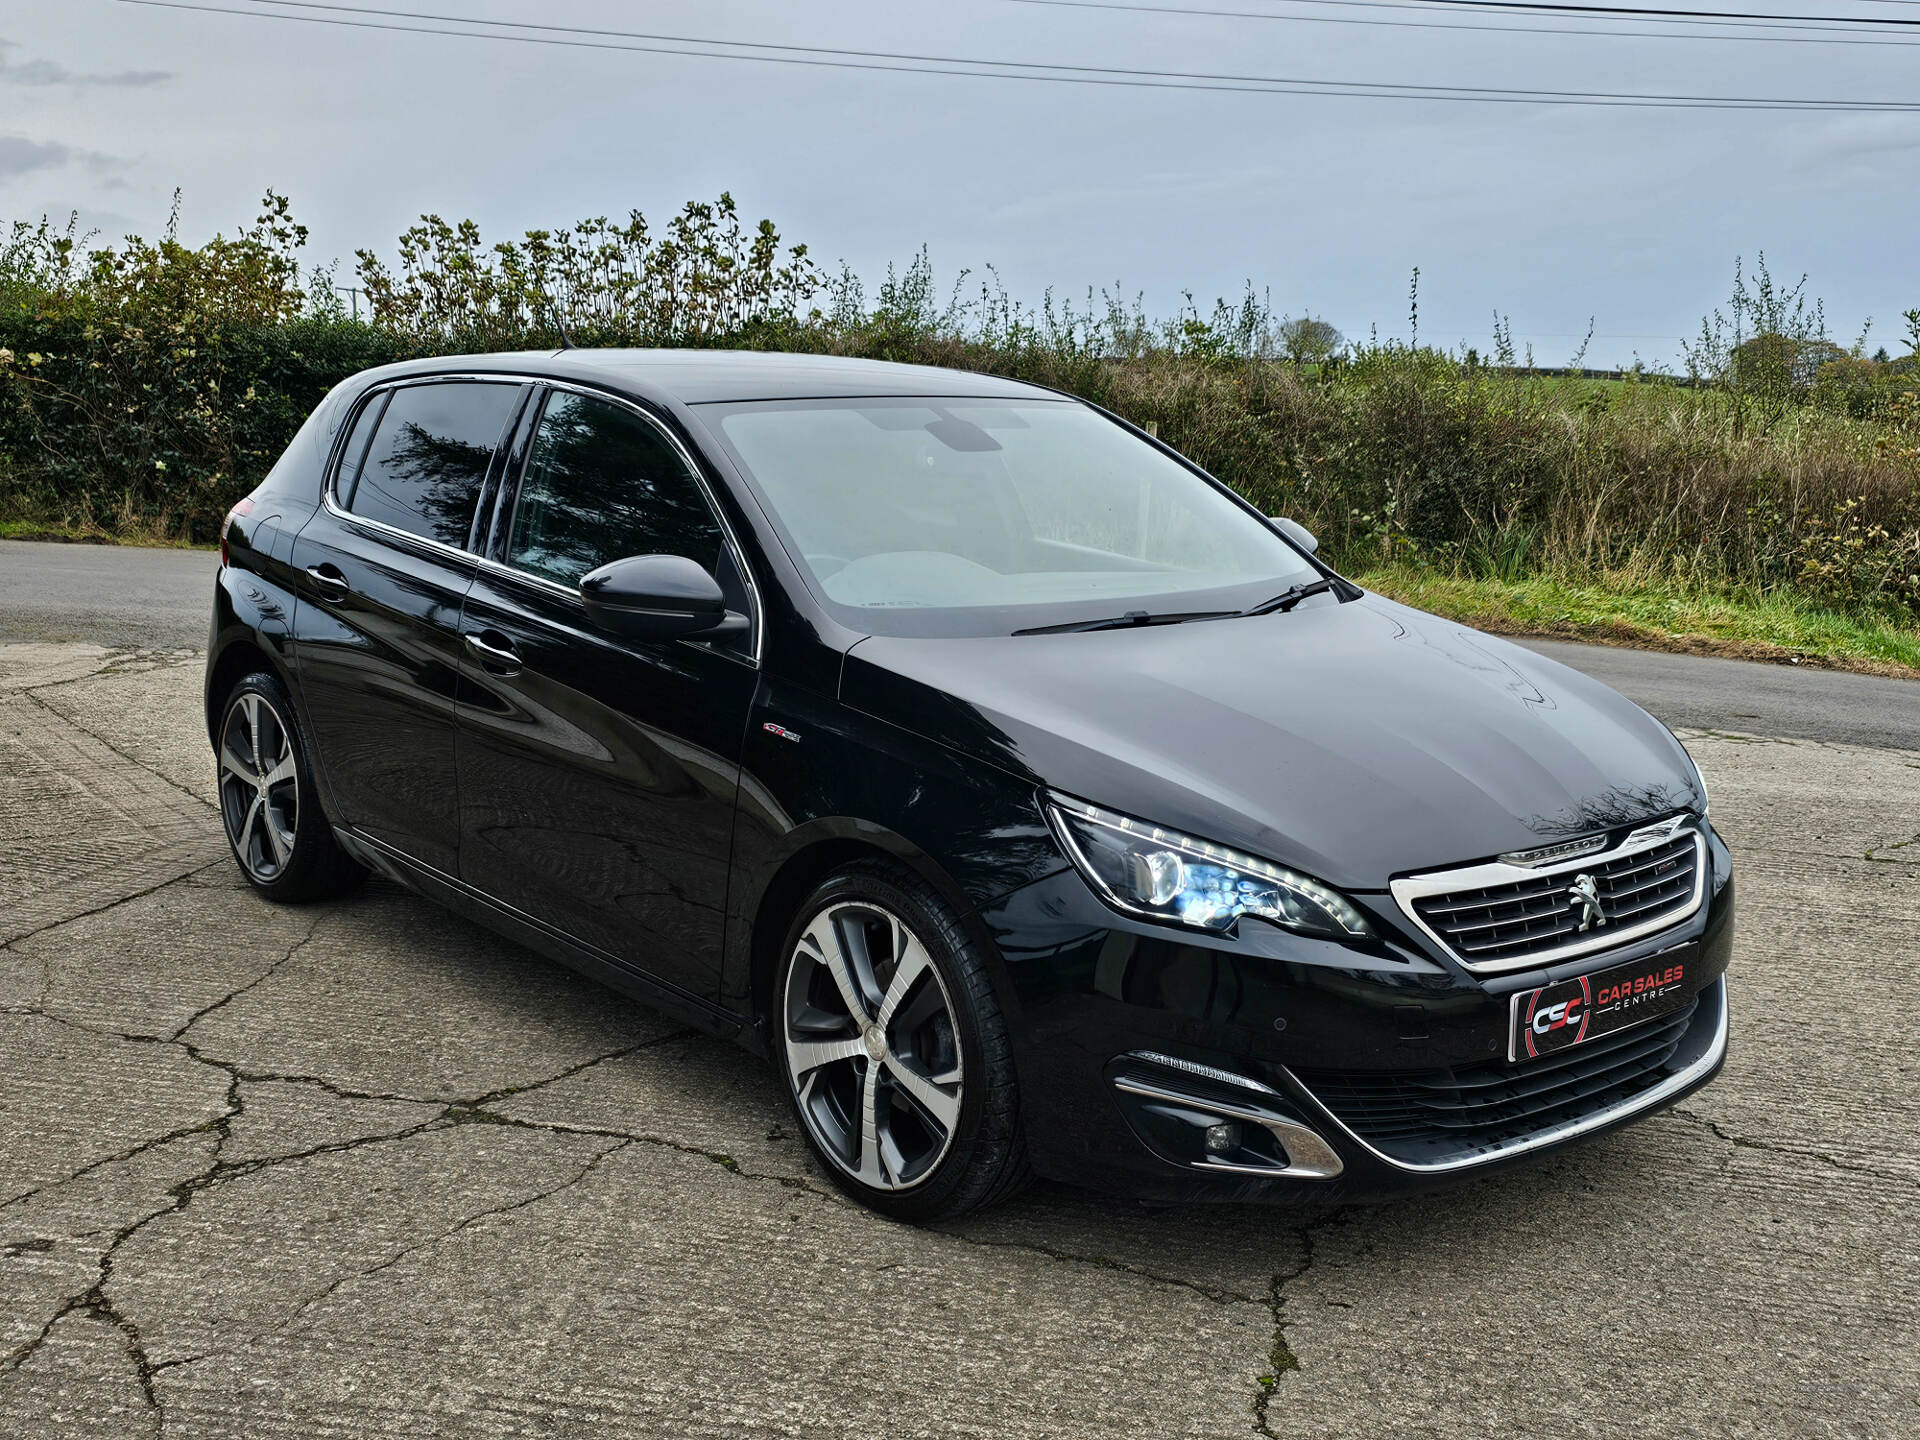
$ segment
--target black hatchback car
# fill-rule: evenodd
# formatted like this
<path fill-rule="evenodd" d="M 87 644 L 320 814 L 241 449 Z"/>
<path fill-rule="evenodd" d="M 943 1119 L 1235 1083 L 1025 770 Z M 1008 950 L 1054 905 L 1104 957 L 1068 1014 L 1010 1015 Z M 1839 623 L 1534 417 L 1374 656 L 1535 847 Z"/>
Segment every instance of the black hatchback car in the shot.
<path fill-rule="evenodd" d="M 205 685 L 227 831 L 245 876 L 271 899 L 317 898 L 375 870 L 638 997 L 772 1058 L 821 1165 L 863 1202 L 910 1219 L 950 1216 L 1006 1195 L 1029 1173 L 1167 1199 L 1355 1199 L 1481 1170 L 1644 1116 L 1710 1080 L 1725 1058 L 1734 886 L 1699 773 L 1670 731 L 1606 687 L 1529 652 L 1365 592 L 1321 563 L 1304 528 L 1265 516 L 1145 432 L 1067 395 L 987 376 L 831 358 L 739 353 L 561 351 L 415 363 L 363 373 L 333 391 L 226 527 Z"/>

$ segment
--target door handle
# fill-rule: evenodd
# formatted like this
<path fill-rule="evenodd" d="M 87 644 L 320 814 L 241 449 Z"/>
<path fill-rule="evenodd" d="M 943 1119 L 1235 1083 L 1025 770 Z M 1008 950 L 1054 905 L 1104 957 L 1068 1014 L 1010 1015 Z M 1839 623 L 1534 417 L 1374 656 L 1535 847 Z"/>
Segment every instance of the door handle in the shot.
<path fill-rule="evenodd" d="M 336 566 L 324 562 L 306 568 L 306 574 L 323 598 L 337 601 L 345 599 L 353 592 L 344 575 Z"/>
<path fill-rule="evenodd" d="M 477 656 L 482 667 L 494 674 L 509 676 L 519 673 L 523 663 L 519 654 L 510 641 L 501 636 L 498 643 L 486 639 L 486 634 L 495 632 L 469 632 L 464 637 L 467 646 Z"/>

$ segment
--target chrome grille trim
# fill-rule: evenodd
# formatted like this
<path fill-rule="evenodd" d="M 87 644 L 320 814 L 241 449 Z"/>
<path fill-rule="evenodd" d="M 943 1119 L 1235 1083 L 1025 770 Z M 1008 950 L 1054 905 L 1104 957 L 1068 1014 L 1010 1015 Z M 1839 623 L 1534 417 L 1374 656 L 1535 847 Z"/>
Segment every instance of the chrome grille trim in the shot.
<path fill-rule="evenodd" d="M 1497 974 L 1542 967 L 1627 943 L 1675 925 L 1697 912 L 1705 897 L 1707 851 L 1704 833 L 1692 815 L 1682 815 L 1634 830 L 1617 846 L 1549 864 L 1524 867 L 1499 861 L 1394 879 L 1388 886 L 1402 914 L 1441 952 L 1475 974 Z M 1690 892 L 1674 903 L 1656 902 L 1634 907 L 1570 941 L 1553 945 L 1554 932 L 1542 934 L 1543 948 L 1478 960 L 1463 954 L 1417 907 L 1417 901 L 1506 886 L 1538 886 L 1540 882 L 1572 877 L 1633 856 L 1665 848 L 1685 836 L 1693 842 L 1693 881 Z M 1543 921 L 1561 913 L 1558 904 L 1534 911 L 1536 905 L 1559 894 L 1522 894 L 1502 903 L 1526 908 L 1524 912 L 1485 926 L 1458 927 L 1462 930 Z M 1440 906 L 1448 913 L 1463 913 L 1486 903 L 1461 900 Z M 1635 876 L 1654 862 L 1624 868 L 1608 879 Z M 1648 887 L 1642 884 L 1620 894 L 1633 895 Z"/>

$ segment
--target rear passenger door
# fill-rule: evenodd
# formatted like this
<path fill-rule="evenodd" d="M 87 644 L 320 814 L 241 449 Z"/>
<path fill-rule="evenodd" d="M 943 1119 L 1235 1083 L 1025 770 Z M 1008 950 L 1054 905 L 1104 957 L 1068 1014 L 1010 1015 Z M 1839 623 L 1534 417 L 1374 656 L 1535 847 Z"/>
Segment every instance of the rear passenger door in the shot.
<path fill-rule="evenodd" d="M 742 563 L 687 452 L 648 414 L 623 402 L 555 388 L 537 417 L 519 485 L 503 493 L 490 556 L 468 595 L 462 627 L 467 643 L 460 711 L 461 877 L 470 884 L 622 964 L 705 1000 L 716 997 L 742 735 L 757 679 L 754 633 L 712 642 L 626 640 L 599 629 L 588 619 L 577 588 L 579 577 L 611 560 L 659 552 L 688 556 L 716 575 L 733 609 L 755 616 Z"/>
<path fill-rule="evenodd" d="M 478 566 L 474 535 L 484 496 L 499 479 L 499 450 L 532 388 L 521 382 L 460 379 L 412 382 L 376 391 L 358 409 L 329 480 L 326 502 L 299 533 L 290 556 L 300 597 L 295 620 L 295 665 L 308 733 L 318 754 L 330 818 L 449 876 L 457 873 L 460 830 L 454 756 L 454 710 L 461 605 Z"/>

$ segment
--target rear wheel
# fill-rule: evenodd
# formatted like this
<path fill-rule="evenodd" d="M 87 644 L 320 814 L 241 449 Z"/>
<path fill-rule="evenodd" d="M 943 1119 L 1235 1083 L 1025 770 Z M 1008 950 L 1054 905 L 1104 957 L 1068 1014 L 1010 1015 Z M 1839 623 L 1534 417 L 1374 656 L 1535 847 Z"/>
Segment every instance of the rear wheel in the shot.
<path fill-rule="evenodd" d="M 839 1185 L 868 1206 L 908 1220 L 948 1219 L 1005 1197 L 1026 1178 L 1010 1049 L 982 956 L 943 900 L 920 880 L 880 865 L 861 864 L 834 875 L 808 898 L 787 938 L 776 999 L 776 1053 L 811 1148 Z"/>
<path fill-rule="evenodd" d="M 254 889 L 272 899 L 291 902 L 325 898 L 350 888 L 366 874 L 339 846 L 313 792 L 312 772 L 288 695 L 275 676 L 261 670 L 243 678 L 229 695 L 221 720 L 217 753 L 220 805 L 227 838 L 240 869 Z"/>

